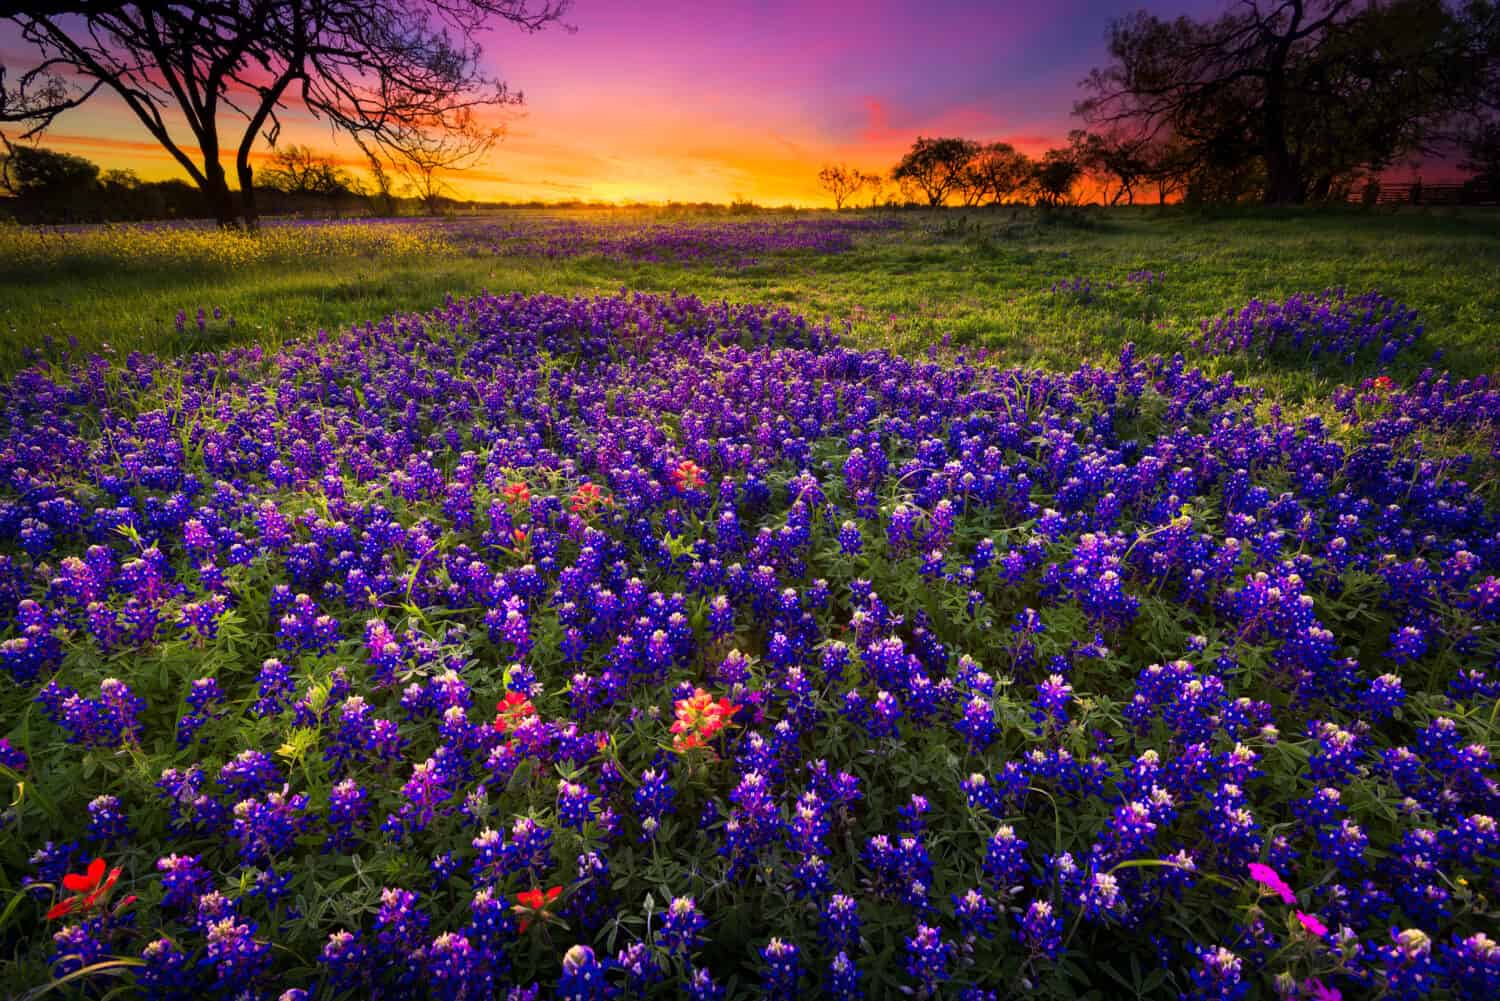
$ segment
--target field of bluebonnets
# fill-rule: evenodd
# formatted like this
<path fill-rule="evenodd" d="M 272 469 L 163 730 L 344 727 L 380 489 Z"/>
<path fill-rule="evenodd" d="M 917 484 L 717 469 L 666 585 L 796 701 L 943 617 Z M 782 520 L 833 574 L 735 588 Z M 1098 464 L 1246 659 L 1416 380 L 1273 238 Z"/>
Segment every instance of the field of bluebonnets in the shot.
<path fill-rule="evenodd" d="M 590 216 L 274 226 L 257 238 L 189 228 L 0 232 L 0 322 L 8 341 L 0 403 L 0 777 L 0 954 L 7 991 L 84 997 L 787 998 L 1492 998 L 1500 994 L 1500 393 L 1487 374 L 1498 367 L 1500 237 L 1484 217 L 948 214 L 652 219 Z"/>

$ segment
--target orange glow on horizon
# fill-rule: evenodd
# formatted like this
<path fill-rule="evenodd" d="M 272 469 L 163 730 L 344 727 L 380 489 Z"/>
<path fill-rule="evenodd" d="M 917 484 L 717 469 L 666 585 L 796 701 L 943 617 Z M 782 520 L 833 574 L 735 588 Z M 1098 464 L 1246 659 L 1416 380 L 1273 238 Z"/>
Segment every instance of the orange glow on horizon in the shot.
<path fill-rule="evenodd" d="M 1072 0 L 1056 6 L 943 2 L 927 5 L 831 0 L 827 3 L 643 0 L 631 5 L 576 0 L 568 17 L 578 31 L 549 30 L 528 36 L 504 29 L 484 33 L 486 69 L 526 95 L 524 108 L 505 112 L 506 137 L 474 168 L 446 179 L 454 197 L 484 201 L 725 202 L 740 198 L 767 205 L 832 206 L 815 175 L 831 162 L 886 176 L 917 135 L 1007 141 L 1032 157 L 1066 141 L 1080 79 L 1103 59 L 1106 28 L 1119 7 L 1103 0 Z M 147 180 L 188 177 L 117 98 L 103 93 L 60 118 L 43 143 L 88 157 L 107 169 L 131 169 Z M 358 148 L 294 106 L 281 113 L 282 141 L 311 147 L 359 176 L 367 170 Z M 18 72 L 26 62 L 25 43 L 0 27 L 0 61 Z M 239 120 L 225 120 L 225 145 L 234 148 Z M 1205 10 L 1221 0 L 1177 0 Z M 261 143 L 255 162 L 265 164 L 270 148 Z"/>
<path fill-rule="evenodd" d="M 742 198 L 762 204 L 828 208 L 831 199 L 817 184 L 816 171 L 825 162 L 843 162 L 862 170 L 887 176 L 908 143 L 890 135 L 846 151 L 826 146 L 814 152 L 782 142 L 758 147 L 749 136 L 683 136 L 675 149 L 660 148 L 619 158 L 603 152 L 581 158 L 568 146 L 547 142 L 540 134 L 511 132 L 475 167 L 448 175 L 447 182 L 454 197 L 463 200 L 519 202 L 581 201 L 614 203 L 725 202 Z M 120 133 L 129 122 L 111 121 L 110 135 L 66 130 L 67 120 L 40 138 L 41 145 L 86 157 L 105 169 L 127 169 L 147 181 L 191 180 L 174 158 L 141 130 L 140 138 Z M 306 145 L 363 180 L 370 178 L 366 160 L 317 126 L 308 130 L 284 130 L 281 143 Z M 1006 140 L 1034 156 L 1048 147 L 1045 139 L 1029 136 Z M 251 156 L 256 169 L 264 169 L 275 154 L 271 147 L 261 145 Z M 882 199 L 894 196 L 896 186 L 887 180 Z M 233 158 L 225 157 L 224 164 L 234 184 Z M 867 202 L 869 192 L 861 192 L 855 202 Z M 197 161 L 195 148 L 185 151 Z"/>

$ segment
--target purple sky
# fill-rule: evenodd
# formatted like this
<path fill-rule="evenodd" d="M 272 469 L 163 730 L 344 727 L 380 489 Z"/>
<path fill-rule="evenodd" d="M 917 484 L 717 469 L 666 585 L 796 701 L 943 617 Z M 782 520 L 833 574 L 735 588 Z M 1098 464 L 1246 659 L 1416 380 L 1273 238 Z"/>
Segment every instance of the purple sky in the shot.
<path fill-rule="evenodd" d="M 526 109 L 509 123 L 507 138 L 479 168 L 454 181 L 456 188 L 479 197 L 718 200 L 741 196 L 764 202 L 823 203 L 814 175 L 821 162 L 840 160 L 869 171 L 886 170 L 916 135 L 956 134 L 982 140 L 1005 139 L 1032 153 L 1061 141 L 1077 121 L 1069 115 L 1079 80 L 1103 59 L 1108 21 L 1140 6 L 1084 0 L 1026 4 L 927 2 L 697 2 L 577 0 L 568 17 L 576 32 L 553 29 L 533 36 L 498 29 L 486 38 L 486 59 L 496 73 L 526 94 Z M 177 170 L 121 105 L 102 98 L 58 121 L 49 143 L 152 177 L 174 176 Z M 348 148 L 317 123 L 293 113 L 287 121 L 286 139 L 349 156 Z M 1222 0 L 1160 1 L 1151 7 L 1164 15 L 1213 13 Z M 0 54 L 19 67 L 17 40 L 0 30 Z"/>

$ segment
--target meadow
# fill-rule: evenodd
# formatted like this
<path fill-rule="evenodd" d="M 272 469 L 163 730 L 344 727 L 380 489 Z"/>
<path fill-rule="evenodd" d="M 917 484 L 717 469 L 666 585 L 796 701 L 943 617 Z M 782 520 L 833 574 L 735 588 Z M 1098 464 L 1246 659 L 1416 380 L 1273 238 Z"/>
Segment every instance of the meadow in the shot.
<path fill-rule="evenodd" d="M 0 803 L 0 961 L 16 994 L 89 997 L 928 998 L 1494 998 L 1500 988 L 1500 387 L 1500 225 L 1484 212 L 999 211 L 710 215 L 532 212 L 438 220 L 273 224 L 257 237 L 186 226 L 0 231 Z"/>
<path fill-rule="evenodd" d="M 1433 210 L 1419 213 L 1224 211 L 1210 217 L 1147 208 L 1051 219 L 1027 208 L 976 211 L 869 213 L 854 218 L 896 227 L 862 236 L 849 253 L 772 252 L 758 265 L 751 249 L 703 262 L 650 261 L 622 254 L 558 255 L 555 247 L 517 247 L 543 253 L 493 252 L 494 235 L 606 226 L 625 233 L 741 226 L 746 220 L 667 211 L 565 212 L 518 210 L 495 219 L 275 226 L 262 238 L 218 235 L 211 227 L 153 237 L 153 228 L 124 226 L 86 231 L 78 240 L 17 227 L 0 227 L 0 371 L 17 368 L 27 349 L 54 343 L 53 356 L 75 338 L 79 349 L 145 350 L 166 355 L 254 343 L 273 348 L 289 338 L 434 305 L 451 293 L 484 289 L 565 295 L 689 291 L 704 299 L 782 305 L 813 320 L 832 319 L 863 345 L 913 352 L 947 335 L 955 344 L 985 347 L 1009 363 L 1066 367 L 1111 357 L 1126 340 L 1148 351 L 1173 352 L 1199 320 L 1252 299 L 1343 286 L 1421 302 L 1423 316 L 1443 332 L 1444 364 L 1465 375 L 1492 371 L 1493 321 L 1500 308 L 1500 251 L 1492 213 Z M 1143 268 L 1170 275 L 1140 311 L 1099 299 L 1086 304 L 1048 294 L 1054 283 L 1082 278 L 1102 285 Z M 178 332 L 176 313 L 219 308 L 237 322 Z M 796 223 L 798 216 L 770 214 L 755 219 Z M 803 213 L 803 225 L 822 214 Z"/>

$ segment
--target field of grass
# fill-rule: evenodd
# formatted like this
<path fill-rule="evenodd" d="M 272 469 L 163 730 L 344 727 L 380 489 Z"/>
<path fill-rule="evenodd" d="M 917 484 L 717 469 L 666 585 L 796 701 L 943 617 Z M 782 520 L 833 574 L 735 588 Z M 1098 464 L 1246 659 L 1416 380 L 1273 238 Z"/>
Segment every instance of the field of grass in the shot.
<path fill-rule="evenodd" d="M 448 295 L 481 291 L 591 295 L 618 291 L 684 292 L 706 299 L 779 304 L 803 315 L 851 325 L 855 343 L 912 351 L 949 336 L 957 346 L 983 346 L 1007 363 L 1062 367 L 1111 358 L 1127 340 L 1150 352 L 1179 350 L 1200 321 L 1251 299 L 1343 286 L 1352 291 L 1379 290 L 1419 310 L 1447 368 L 1467 376 L 1495 368 L 1495 319 L 1500 313 L 1500 218 L 1491 212 L 1401 214 L 1247 213 L 1214 218 L 1144 207 L 1046 220 L 1028 209 L 899 213 L 900 228 L 858 238 L 855 251 L 832 255 L 788 254 L 743 269 L 707 263 L 645 263 L 594 256 L 547 259 L 469 252 L 442 239 L 443 226 L 408 220 L 400 228 L 432 233 L 421 238 L 331 240 L 312 248 L 290 238 L 255 259 L 230 254 L 218 259 L 190 245 L 148 254 L 138 248 L 184 242 L 176 230 L 142 234 L 76 251 L 21 254 L 13 231 L 0 229 L 0 370 L 14 369 L 28 349 L 74 338 L 85 353 L 101 345 L 167 354 L 253 342 L 267 345 L 395 312 L 428 309 Z M 1100 294 L 1091 304 L 1048 293 L 1055 281 L 1085 278 L 1100 286 L 1143 268 L 1166 274 L 1161 286 L 1138 300 Z M 177 334 L 175 312 L 218 307 L 237 319 L 233 330 L 211 323 L 207 336 Z M 1307 373 L 1282 372 L 1285 388 L 1308 389 Z M 648 218 L 634 212 L 610 221 L 627 227 Z M 547 218 L 595 218 L 581 213 L 547 213 Z"/>
<path fill-rule="evenodd" d="M 272 226 L 256 237 L 185 227 L 0 232 L 0 989 L 17 996 L 279 999 L 798 999 L 1284 1001 L 1493 1001 L 1500 989 L 1500 452 L 1500 229 L 1494 215 L 1005 211 L 734 218 L 522 213 L 478 219 Z"/>

